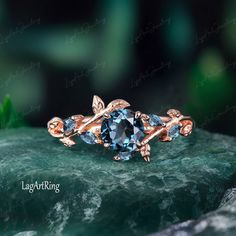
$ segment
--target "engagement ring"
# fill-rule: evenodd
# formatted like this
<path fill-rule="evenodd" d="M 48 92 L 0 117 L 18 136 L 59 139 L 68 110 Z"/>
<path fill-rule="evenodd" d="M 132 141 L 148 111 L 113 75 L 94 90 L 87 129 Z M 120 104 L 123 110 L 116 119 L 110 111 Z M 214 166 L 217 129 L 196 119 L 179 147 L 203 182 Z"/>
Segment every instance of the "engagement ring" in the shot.
<path fill-rule="evenodd" d="M 60 118 L 56 117 L 52 119 L 48 122 L 48 132 L 54 137 L 58 138 L 64 145 L 69 147 L 76 144 L 76 137 L 80 137 L 85 142 L 89 144 L 101 144 L 105 147 L 117 152 L 113 159 L 117 161 L 126 160 L 130 160 L 135 152 L 139 152 L 144 160 L 148 162 L 150 161 L 150 149 L 149 141 L 156 137 L 162 142 L 169 142 L 176 138 L 180 135 L 187 136 L 192 133 L 193 121 L 190 116 L 184 116 L 178 110 L 170 109 L 167 112 L 167 116 L 159 116 L 156 114 L 145 114 L 139 111 L 135 112 L 126 108 L 131 105 L 126 101 L 121 99 L 114 100 L 106 106 L 105 105 L 101 98 L 95 95 L 93 98 L 93 102 L 92 107 L 94 115 L 92 116 L 74 115 L 64 120 Z"/>

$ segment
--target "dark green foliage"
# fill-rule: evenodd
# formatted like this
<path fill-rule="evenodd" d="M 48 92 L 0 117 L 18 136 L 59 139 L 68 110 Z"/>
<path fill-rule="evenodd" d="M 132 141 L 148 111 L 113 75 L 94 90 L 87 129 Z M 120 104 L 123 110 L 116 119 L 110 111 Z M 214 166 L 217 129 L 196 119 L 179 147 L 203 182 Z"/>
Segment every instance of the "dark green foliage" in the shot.
<path fill-rule="evenodd" d="M 2 104 L 0 104 L 0 129 L 12 128 L 16 128 L 24 126 L 26 126 L 26 124 L 21 114 L 16 111 L 11 101 L 10 96 L 6 96 Z"/>

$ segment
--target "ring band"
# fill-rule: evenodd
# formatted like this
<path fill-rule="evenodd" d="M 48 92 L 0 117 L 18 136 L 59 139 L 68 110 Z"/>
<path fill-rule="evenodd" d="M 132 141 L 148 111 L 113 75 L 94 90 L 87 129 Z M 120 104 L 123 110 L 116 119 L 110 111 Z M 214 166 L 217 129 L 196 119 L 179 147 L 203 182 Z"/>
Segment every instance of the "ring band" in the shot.
<path fill-rule="evenodd" d="M 48 122 L 48 131 L 52 136 L 58 138 L 66 146 L 70 147 L 76 144 L 75 137 L 78 136 L 84 141 L 89 144 L 101 144 L 108 148 L 117 152 L 113 159 L 117 161 L 124 160 L 130 160 L 135 152 L 139 152 L 145 161 L 150 162 L 150 149 L 149 141 L 156 137 L 162 142 L 166 142 L 171 141 L 180 135 L 187 136 L 192 133 L 193 125 L 193 121 L 190 116 L 185 116 L 175 109 L 169 109 L 167 112 L 167 116 L 159 116 L 155 114 L 145 114 L 139 111 L 135 112 L 126 108 L 131 105 L 126 101 L 121 99 L 114 100 L 105 107 L 105 105 L 101 98 L 95 95 L 93 98 L 92 108 L 94 113 L 94 116 L 75 115 L 63 120 L 61 118 L 55 117 Z"/>

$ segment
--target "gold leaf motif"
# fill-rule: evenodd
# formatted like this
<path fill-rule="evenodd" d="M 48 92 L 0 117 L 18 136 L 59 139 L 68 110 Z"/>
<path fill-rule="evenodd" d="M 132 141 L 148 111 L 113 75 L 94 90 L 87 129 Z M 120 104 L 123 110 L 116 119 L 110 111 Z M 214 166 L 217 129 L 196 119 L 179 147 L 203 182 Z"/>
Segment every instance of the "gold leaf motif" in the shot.
<path fill-rule="evenodd" d="M 131 105 L 126 101 L 121 99 L 117 99 L 115 100 L 114 100 L 108 104 L 107 108 L 113 111 L 114 110 L 128 107 Z"/>
<path fill-rule="evenodd" d="M 96 95 L 95 96 L 94 94 L 92 107 L 94 114 L 96 114 L 102 111 L 105 107 L 105 105 L 102 99 Z"/>

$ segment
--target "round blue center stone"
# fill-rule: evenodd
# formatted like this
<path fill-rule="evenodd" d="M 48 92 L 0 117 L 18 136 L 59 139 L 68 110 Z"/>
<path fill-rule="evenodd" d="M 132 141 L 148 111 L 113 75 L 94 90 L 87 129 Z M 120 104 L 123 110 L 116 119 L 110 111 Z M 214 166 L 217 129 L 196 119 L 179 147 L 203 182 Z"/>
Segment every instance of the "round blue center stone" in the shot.
<path fill-rule="evenodd" d="M 105 143 L 109 143 L 111 149 L 116 150 L 121 152 L 130 151 L 130 152 L 134 151 L 137 147 L 137 142 L 139 141 L 140 142 L 144 137 L 144 127 L 142 122 L 140 118 L 135 118 L 135 113 L 132 111 L 128 109 L 120 109 L 110 113 L 110 118 L 106 119 L 103 120 L 101 128 L 101 137 L 104 142 Z"/>

